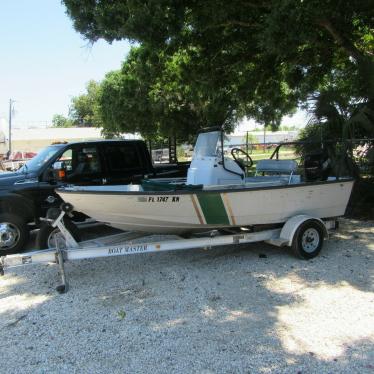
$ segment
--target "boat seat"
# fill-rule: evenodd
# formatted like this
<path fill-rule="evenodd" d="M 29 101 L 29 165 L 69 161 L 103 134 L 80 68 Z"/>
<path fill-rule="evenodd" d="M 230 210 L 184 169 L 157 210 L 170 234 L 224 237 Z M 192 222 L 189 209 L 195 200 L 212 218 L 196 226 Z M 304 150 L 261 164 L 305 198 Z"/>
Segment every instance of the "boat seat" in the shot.
<path fill-rule="evenodd" d="M 298 166 L 297 162 L 293 160 L 278 160 L 266 159 L 264 160 L 259 160 L 256 166 L 256 172 L 255 176 L 245 178 L 244 183 L 224 185 L 226 189 L 251 188 L 258 188 L 274 186 L 279 186 L 296 183 L 300 183 L 300 175 L 293 175 Z M 205 190 L 214 190 L 223 188 L 219 185 L 208 185 L 203 188 Z M 267 173 L 271 175 L 256 175 L 259 173 Z"/>
<path fill-rule="evenodd" d="M 256 173 L 267 172 L 269 172 L 281 174 L 289 174 L 293 173 L 297 170 L 298 166 L 297 162 L 293 160 L 281 160 L 266 159 L 262 160 L 259 160 L 256 165 Z"/>
<path fill-rule="evenodd" d="M 288 183 L 291 183 L 294 172 L 297 171 L 298 165 L 296 161 L 292 160 L 281 160 L 265 159 L 263 160 L 259 160 L 256 165 L 256 169 L 255 178 L 261 178 L 256 174 L 261 173 L 266 173 L 277 174 L 279 178 L 284 179 L 284 175 L 286 175 L 288 179 Z M 267 176 L 262 178 L 272 178 Z M 282 177 L 283 174 L 283 178 Z"/>

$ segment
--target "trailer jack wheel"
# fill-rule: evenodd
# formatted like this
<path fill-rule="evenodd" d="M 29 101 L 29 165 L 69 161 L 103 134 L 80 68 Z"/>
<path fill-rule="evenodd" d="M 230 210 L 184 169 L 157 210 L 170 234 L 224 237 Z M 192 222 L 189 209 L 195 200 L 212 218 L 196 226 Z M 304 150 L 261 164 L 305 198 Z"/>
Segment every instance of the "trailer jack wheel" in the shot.
<path fill-rule="evenodd" d="M 308 260 L 313 258 L 317 256 L 321 250 L 323 245 L 324 235 L 324 231 L 321 225 L 321 223 L 315 220 L 308 220 L 301 224 L 297 230 L 294 236 L 292 244 L 292 249 L 294 254 L 300 258 Z"/>
<path fill-rule="evenodd" d="M 58 227 L 52 227 L 50 224 L 44 223 L 37 234 L 36 239 L 36 246 L 38 249 L 55 248 L 58 240 L 60 247 L 66 247 L 65 239 Z M 81 235 L 79 230 L 77 226 L 68 218 L 64 215 L 63 221 L 65 226 L 69 231 L 73 237 L 77 242 L 81 241 Z"/>

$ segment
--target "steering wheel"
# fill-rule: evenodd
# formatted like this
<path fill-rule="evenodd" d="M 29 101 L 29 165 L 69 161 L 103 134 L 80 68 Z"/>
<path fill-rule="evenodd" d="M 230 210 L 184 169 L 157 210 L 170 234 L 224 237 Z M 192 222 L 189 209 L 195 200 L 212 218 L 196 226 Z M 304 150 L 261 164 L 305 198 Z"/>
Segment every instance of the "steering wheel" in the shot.
<path fill-rule="evenodd" d="M 241 167 L 244 172 L 247 165 L 248 168 L 252 167 L 253 163 L 253 161 L 251 157 L 244 151 L 240 148 L 234 148 L 231 150 L 231 154 L 235 162 Z M 248 159 L 249 163 L 250 164 L 246 165 L 244 163 L 241 159 L 237 158 L 238 153 L 242 153 Z"/>

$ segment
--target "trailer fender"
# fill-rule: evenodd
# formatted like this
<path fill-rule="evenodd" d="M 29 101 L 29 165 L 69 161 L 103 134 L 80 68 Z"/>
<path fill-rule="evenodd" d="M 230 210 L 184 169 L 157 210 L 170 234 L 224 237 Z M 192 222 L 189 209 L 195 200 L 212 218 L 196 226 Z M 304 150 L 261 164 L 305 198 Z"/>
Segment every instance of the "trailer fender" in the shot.
<path fill-rule="evenodd" d="M 287 220 L 282 229 L 280 235 L 280 240 L 282 243 L 282 245 L 291 246 L 296 232 L 300 225 L 307 221 L 314 221 L 319 223 L 323 231 L 325 238 L 328 238 L 328 231 L 324 222 L 319 218 L 314 217 L 307 215 L 297 215 Z"/>
<path fill-rule="evenodd" d="M 324 222 L 319 218 L 314 217 L 306 215 L 298 215 L 292 217 L 286 221 L 281 230 L 279 237 L 275 239 L 269 239 L 264 242 L 277 246 L 281 247 L 286 246 L 291 246 L 296 232 L 300 225 L 309 220 L 317 222 L 321 227 L 323 231 L 325 238 L 328 238 L 328 231 L 326 226 Z"/>

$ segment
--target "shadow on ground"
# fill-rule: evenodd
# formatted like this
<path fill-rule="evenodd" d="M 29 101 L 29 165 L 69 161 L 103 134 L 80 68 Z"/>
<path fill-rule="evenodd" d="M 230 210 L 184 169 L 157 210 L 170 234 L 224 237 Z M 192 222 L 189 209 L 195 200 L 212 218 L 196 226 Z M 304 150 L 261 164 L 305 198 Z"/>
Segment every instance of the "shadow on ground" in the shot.
<path fill-rule="evenodd" d="M 53 266 L 38 266 L 21 269 L 8 273 L 1 282 L 0 305 L 1 338 L 0 342 L 1 362 L 12 372 L 54 371 L 61 372 L 170 372 L 293 373 L 374 372 L 373 291 L 373 253 L 374 231 L 370 222 L 345 221 L 340 232 L 327 243 L 319 258 L 309 261 L 298 261 L 286 251 L 263 244 L 221 248 L 209 251 L 192 251 L 151 254 L 82 261 L 66 264 L 71 289 L 67 294 L 59 295 L 54 292 L 54 287 L 58 282 L 57 269 Z"/>

